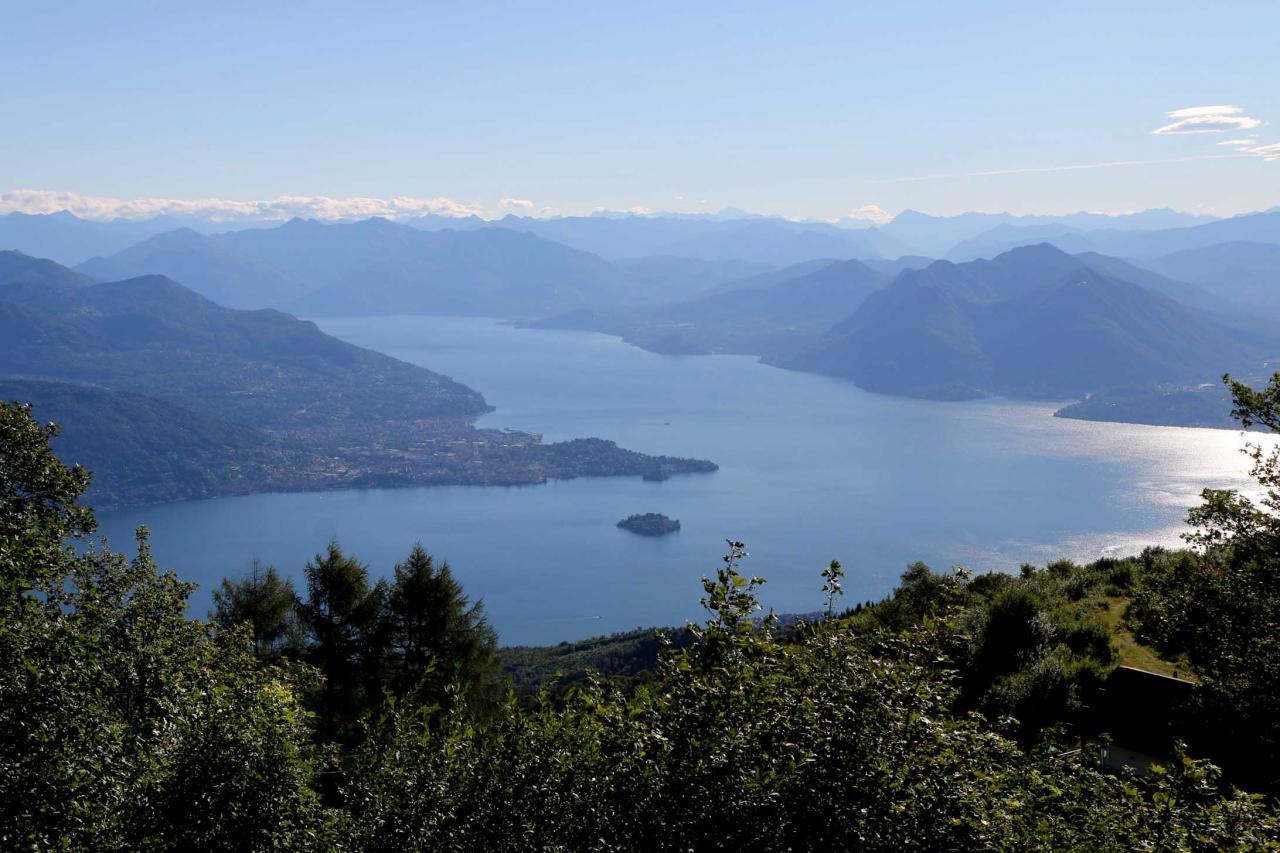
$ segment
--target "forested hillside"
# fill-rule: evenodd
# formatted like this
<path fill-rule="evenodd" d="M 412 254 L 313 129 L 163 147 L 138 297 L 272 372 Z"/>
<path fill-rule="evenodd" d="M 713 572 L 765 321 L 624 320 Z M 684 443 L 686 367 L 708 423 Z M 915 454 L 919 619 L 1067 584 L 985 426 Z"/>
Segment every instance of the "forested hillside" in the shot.
<path fill-rule="evenodd" d="M 30 402 L 42 418 L 63 425 L 53 447 L 62 459 L 96 472 L 86 499 L 91 505 L 104 508 L 144 501 L 171 502 L 248 491 L 289 487 L 303 482 L 303 473 L 320 469 L 322 464 L 314 452 L 276 440 L 260 430 L 227 421 L 144 395 L 70 383 L 0 379 L 0 400 Z"/>

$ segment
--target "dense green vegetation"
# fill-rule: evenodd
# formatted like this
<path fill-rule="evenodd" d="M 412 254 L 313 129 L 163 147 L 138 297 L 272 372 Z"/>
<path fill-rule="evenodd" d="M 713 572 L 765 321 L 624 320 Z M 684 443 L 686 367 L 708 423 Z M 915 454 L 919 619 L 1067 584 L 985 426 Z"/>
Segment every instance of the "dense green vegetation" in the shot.
<path fill-rule="evenodd" d="M 892 597 L 837 614 L 844 570 L 835 562 L 814 579 L 820 617 L 783 626 L 759 611 L 760 579 L 743 573 L 744 545 L 732 541 L 723 561 L 702 583 L 707 618 L 682 640 L 617 638 L 656 665 L 641 678 L 614 680 L 588 674 L 564 690 L 521 699 L 498 691 L 493 634 L 444 566 L 416 548 L 385 582 L 333 543 L 307 565 L 305 592 L 265 566 L 223 583 L 208 623 L 184 615 L 191 586 L 155 568 L 141 530 L 136 560 L 87 544 L 94 518 L 78 504 L 89 474 L 58 463 L 48 444 L 56 429 L 39 426 L 23 406 L 0 406 L 0 714 L 0 846 L 9 849 L 685 850 L 689 849 L 1044 850 L 1264 850 L 1280 848 L 1280 819 L 1274 809 L 1277 684 L 1280 458 L 1257 454 L 1257 477 L 1271 492 L 1258 506 L 1233 493 L 1209 492 L 1194 514 L 1194 549 L 1079 565 L 1061 562 L 1006 577 L 910 566 Z M 1218 732 L 1217 740 L 1192 740 L 1149 779 L 1100 771 L 1077 745 L 1094 692 L 1116 662 L 1150 662 L 1197 678 L 1198 722 L 1187 733 Z M 1234 387 L 1239 417 L 1280 428 L 1280 377 L 1263 392 Z M 562 648 L 561 660 L 594 653 L 590 643 Z M 528 653 L 507 655 L 507 669 L 539 663 Z M 1223 760 L 1227 775 L 1200 758 L 1208 753 Z"/>
<path fill-rule="evenodd" d="M 638 628 L 632 631 L 549 646 L 517 646 L 501 648 L 498 653 L 503 672 L 517 692 L 526 695 L 536 694 L 544 688 L 559 690 L 581 682 L 592 674 L 606 676 L 615 682 L 647 678 L 657 669 L 662 650 L 669 646 L 683 648 L 691 642 L 693 636 L 685 629 Z"/>
<path fill-rule="evenodd" d="M 252 427 L 236 424 L 148 396 L 62 382 L 0 379 L 0 399 L 29 401 L 40 416 L 63 425 L 54 447 L 60 458 L 82 465 L 96 474 L 86 500 L 99 509 L 144 501 L 165 502 L 209 497 L 229 493 L 285 487 L 297 482 L 296 473 L 320 467 L 313 453 L 271 437 Z"/>

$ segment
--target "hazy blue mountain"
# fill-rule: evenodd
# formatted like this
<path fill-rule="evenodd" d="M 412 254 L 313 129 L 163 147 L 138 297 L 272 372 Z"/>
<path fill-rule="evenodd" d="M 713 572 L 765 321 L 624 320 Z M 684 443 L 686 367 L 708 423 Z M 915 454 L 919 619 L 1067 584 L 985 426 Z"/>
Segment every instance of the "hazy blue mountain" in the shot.
<path fill-rule="evenodd" d="M 161 274 L 176 279 L 212 301 L 230 308 L 282 307 L 312 290 L 306 281 L 274 266 L 268 261 L 240 256 L 219 237 L 210 237 L 185 228 L 154 236 L 109 257 L 95 257 L 76 267 L 79 271 L 100 280 L 115 280 L 149 274 Z"/>
<path fill-rule="evenodd" d="M 397 220 L 405 224 L 423 230 L 472 230 L 476 228 L 490 227 L 492 223 L 476 215 L 463 216 L 446 216 L 434 213 L 430 213 L 419 217 Z"/>
<path fill-rule="evenodd" d="M 279 226 L 203 236 L 190 231 L 162 235 L 111 257 L 92 260 L 81 269 L 103 279 L 156 273 L 189 279 L 194 289 L 238 307 L 280 307 L 313 315 L 419 313 L 531 316 L 595 304 L 615 304 L 623 299 L 625 275 L 602 259 L 531 235 L 498 228 L 425 231 L 377 218 L 354 223 L 328 224 L 299 218 Z"/>
<path fill-rule="evenodd" d="M 923 270 L 902 272 L 891 285 L 870 296 L 859 309 L 804 352 L 779 360 L 784 366 L 849 377 L 868 390 L 940 398 L 996 394 L 1038 398 L 1072 396 L 1120 385 L 1211 379 L 1228 370 L 1254 365 L 1280 348 L 1276 339 L 1181 304 L 1147 288 L 1112 277 L 1046 244 L 1015 250 L 991 260 L 959 264 L 938 262 Z"/>
<path fill-rule="evenodd" d="M 940 257 L 958 243 L 970 239 L 999 225 L 1013 222 L 1015 218 L 1012 214 L 971 212 L 952 216 L 936 216 L 908 209 L 903 211 L 882 227 L 883 231 L 924 254 Z"/>
<path fill-rule="evenodd" d="M 547 239 L 612 260 L 649 255 L 681 255 L 671 248 L 694 235 L 723 228 L 719 223 L 694 221 L 665 217 L 569 217 L 546 219 L 509 215 L 490 225 L 532 233 Z"/>
<path fill-rule="evenodd" d="M 345 226 L 372 234 L 360 241 L 350 255 L 333 258 L 335 266 L 320 288 L 291 303 L 300 312 L 320 315 L 412 313 L 506 316 L 535 316 L 582 306 L 616 304 L 626 299 L 625 276 L 601 258 L 532 235 L 504 229 L 422 232 L 385 222 Z"/>
<path fill-rule="evenodd" d="M 1046 243 L 1018 247 L 990 259 L 981 259 L 959 264 L 943 261 L 936 262 L 923 269 L 903 272 L 896 281 L 910 281 L 918 285 L 936 285 L 967 299 L 980 302 L 995 302 L 1023 295 L 1060 280 L 1063 276 L 1081 269 L 1085 266 L 1082 261 Z"/>
<path fill-rule="evenodd" d="M 1194 283 L 1207 292 L 1222 300 L 1265 311 L 1270 317 L 1280 313 L 1280 244 L 1236 241 L 1183 250 L 1142 262 L 1150 269 Z"/>
<path fill-rule="evenodd" d="M 1169 297 L 1185 305 L 1213 313 L 1235 315 L 1248 314 L 1248 307 L 1242 303 L 1229 298 L 1225 295 L 1186 281 L 1167 277 L 1144 266 L 1139 266 L 1124 260 L 1091 252 L 1084 252 L 1076 255 L 1078 259 L 1094 269 L 1107 275 L 1145 287 Z"/>
<path fill-rule="evenodd" d="M 35 257 L 16 251 L 0 251 L 0 284 L 10 287 L 15 287 L 25 284 L 36 290 L 47 287 L 57 290 L 86 286 L 93 282 L 93 278 L 69 269 L 49 259 Z"/>
<path fill-rule="evenodd" d="M 666 303 L 694 297 L 727 283 L 773 271 L 771 265 L 734 259 L 726 260 L 712 260 L 667 256 L 649 256 L 615 260 L 613 265 L 627 275 L 628 300 L 651 303 Z"/>
<path fill-rule="evenodd" d="M 1074 228 L 1057 223 L 1025 225 L 1002 224 L 958 244 L 946 253 L 946 259 L 958 262 L 968 261 L 981 258 L 991 258 L 1015 248 L 1040 243 L 1047 243 L 1069 253 L 1089 252 L 1093 247 L 1087 235 Z"/>
<path fill-rule="evenodd" d="M 786 266 L 765 272 L 723 282 L 709 289 L 705 295 L 709 295 L 736 291 L 766 288 L 796 279 L 813 272 L 823 269 L 837 261 L 833 258 L 819 258 Z"/>
<path fill-rule="evenodd" d="M 1194 226 L 1215 221 L 1219 218 L 1209 214 L 1198 214 L 1174 210 L 1169 208 L 1154 208 L 1132 213 L 1115 215 L 1085 212 L 1080 212 L 1054 218 L 1067 225 L 1085 230 L 1100 228 L 1122 230 L 1155 230 Z"/>
<path fill-rule="evenodd" d="M 273 310 L 241 311 L 220 307 L 166 277 L 155 276 L 77 287 L 72 273 L 54 268 L 42 287 L 25 272 L 0 279 L 0 374 L 77 382 L 142 393 L 242 424 L 288 428 L 342 419 L 470 417 L 488 409 L 481 395 L 440 375 L 343 342 L 319 332 L 315 325 Z M 0 253 L 0 270 L 31 264 L 12 253 Z"/>
<path fill-rule="evenodd" d="M 509 215 L 493 225 L 524 231 L 612 260 L 651 255 L 679 256 L 709 260 L 740 260 L 783 266 L 817 258 L 893 257 L 910 252 L 909 246 L 875 228 L 854 231 L 823 222 L 796 222 L 775 217 L 741 215 L 734 217 L 633 216 L 629 215 L 541 219 Z"/>
<path fill-rule="evenodd" d="M 693 236 L 671 247 L 671 253 L 685 256 L 711 258 L 736 258 L 778 265 L 793 264 L 816 258 L 836 258 L 840 259 L 890 257 L 911 253 L 910 247 L 873 229 L 855 231 L 811 224 L 791 223 L 781 220 L 755 220 L 739 223 L 728 223 L 719 231 Z"/>
<path fill-rule="evenodd" d="M 17 212 L 0 215 L 0 250 L 16 250 L 32 256 L 51 259 L 65 265 L 74 265 L 94 256 L 117 252 L 147 237 L 174 227 L 173 222 L 167 219 L 155 219 L 139 222 L 124 220 L 104 222 L 82 219 L 66 211 L 56 213 L 32 215 Z"/>
<path fill-rule="evenodd" d="M 821 335 L 831 324 L 831 319 L 849 314 L 891 278 L 856 260 L 828 262 L 813 270 L 804 265 L 789 268 L 795 275 L 761 286 L 748 286 L 711 293 L 691 300 L 641 310 L 587 311 L 575 312 L 538 323 L 542 327 L 587 329 L 615 334 L 636 345 L 652 351 L 675 354 L 727 353 L 761 355 L 788 352 Z"/>
<path fill-rule="evenodd" d="M 905 255 L 892 260 L 880 259 L 861 259 L 867 266 L 894 277 L 905 270 L 922 269 L 933 263 L 936 259 L 919 255 Z"/>
<path fill-rule="evenodd" d="M 1154 258 L 1185 250 L 1201 248 L 1228 242 L 1250 242 L 1280 245 L 1280 209 L 1265 212 L 1241 215 L 1192 227 L 1140 232 L 1125 232 L 1112 230 L 1090 232 L 1088 236 L 1095 249 L 1109 255 L 1143 259 Z"/>
<path fill-rule="evenodd" d="M 14 253 L 0 253 L 0 379 L 94 385 L 117 393 L 108 399 L 70 388 L 35 389 L 71 412 L 71 430 L 102 429 L 89 446 L 96 452 L 118 447 L 121 453 L 107 461 L 109 494 L 123 503 L 138 503 L 202 495 L 216 484 L 218 494 L 252 491 L 437 484 L 520 485 L 574 477 L 634 475 L 660 480 L 677 473 L 716 470 L 709 461 L 643 455 L 594 438 L 543 445 L 539 436 L 515 431 L 476 429 L 473 418 L 490 409 L 478 392 L 431 371 L 332 338 L 310 323 L 271 309 L 249 311 L 223 308 L 166 277 L 150 275 L 117 282 L 91 283 L 71 270 Z M 245 449 L 245 465 L 233 475 L 223 470 L 227 458 L 215 446 L 221 436 L 232 449 Z M 128 434 L 134 423 L 157 433 L 146 442 Z M 232 424 L 260 431 L 271 439 L 268 446 Z M 120 392 L 154 398 L 164 405 L 119 396 Z M 96 400 L 104 405 L 102 412 L 86 413 Z"/>
<path fill-rule="evenodd" d="M 935 216 L 911 210 L 905 210 L 882 228 L 884 232 L 929 255 L 940 256 L 948 255 L 957 245 L 974 239 L 1001 226 L 1040 228 L 1040 240 L 1029 240 L 1001 247 L 1005 249 L 1030 242 L 1038 242 L 1055 233 L 1054 227 L 1060 227 L 1062 233 L 1103 229 L 1125 231 L 1176 228 L 1200 224 L 1213 220 L 1208 216 L 1183 213 L 1167 209 L 1154 209 L 1123 215 L 1112 215 L 1083 212 L 1061 215 L 1017 215 L 1005 213 L 968 212 L 953 216 Z M 999 251 L 987 255 L 962 253 L 968 255 L 957 259 L 992 255 Z M 1074 247 L 1071 251 L 1080 251 L 1087 247 Z"/>

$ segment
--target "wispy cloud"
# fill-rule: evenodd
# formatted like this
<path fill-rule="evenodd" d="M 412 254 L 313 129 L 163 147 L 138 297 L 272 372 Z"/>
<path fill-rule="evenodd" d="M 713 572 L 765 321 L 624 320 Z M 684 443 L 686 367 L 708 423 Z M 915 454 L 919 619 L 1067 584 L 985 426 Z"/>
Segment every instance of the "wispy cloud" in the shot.
<path fill-rule="evenodd" d="M 68 211 L 85 219 L 106 220 L 118 218 L 140 220 L 162 215 L 201 218 L 219 222 L 256 221 L 273 221 L 299 217 L 333 220 L 365 218 L 379 216 L 392 218 L 433 214 L 458 217 L 485 214 L 484 208 L 443 197 L 430 198 L 396 197 L 387 199 L 366 197 L 288 196 L 262 200 L 242 201 L 214 198 L 192 200 L 155 198 L 120 199 L 46 190 L 13 190 L 0 193 L 0 213 L 20 212 L 34 214 Z"/>
<path fill-rule="evenodd" d="M 1280 158 L 1280 143 L 1273 143 L 1271 144 L 1257 146 L 1246 149 L 1248 153 L 1260 156 L 1267 161 L 1274 161 Z"/>
<path fill-rule="evenodd" d="M 528 199 L 512 198 L 501 198 L 498 203 L 499 207 L 504 210 L 530 210 L 535 207 L 534 202 Z"/>
<path fill-rule="evenodd" d="M 889 179 L 884 183 L 906 183 L 950 179 L 1080 171 L 1088 170 L 1178 163 L 1205 160 L 1230 159 L 1250 156 L 1244 153 L 1194 155 L 1174 158 L 1156 159 L 1140 159 L 1109 161 L 1079 164 L 1023 167 L 991 170 L 935 174 Z"/>
<path fill-rule="evenodd" d="M 1265 122 L 1244 113 L 1241 107 L 1233 105 L 1218 105 L 1180 109 L 1165 114 L 1176 121 L 1152 131 L 1157 134 L 1193 134 L 1247 131 L 1264 126 Z M 1273 161 L 1280 157 L 1280 144 L 1259 144 L 1258 134 L 1252 134 L 1220 141 L 1216 145 L 1234 148 L 1240 155 L 1259 157 L 1266 161 Z"/>
<path fill-rule="evenodd" d="M 1217 133 L 1248 130 L 1261 126 L 1263 121 L 1245 114 L 1241 107 L 1234 105 L 1215 105 L 1179 109 L 1168 112 L 1166 116 L 1174 121 L 1157 128 L 1152 133 L 1160 135 Z"/>

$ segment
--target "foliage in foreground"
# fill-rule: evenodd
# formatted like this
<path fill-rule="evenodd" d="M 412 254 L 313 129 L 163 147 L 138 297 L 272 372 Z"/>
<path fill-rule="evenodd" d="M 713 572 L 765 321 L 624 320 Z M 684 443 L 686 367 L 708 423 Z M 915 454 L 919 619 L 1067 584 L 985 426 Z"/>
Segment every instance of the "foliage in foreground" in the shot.
<path fill-rule="evenodd" d="M 331 715 L 330 722 L 358 726 L 359 738 L 322 723 L 342 684 L 287 655 L 255 655 L 275 642 L 248 626 L 214 628 L 184 616 L 190 587 L 154 566 L 141 535 L 135 561 L 103 549 L 75 550 L 63 540 L 92 530 L 92 519 L 75 504 L 87 478 L 59 465 L 24 408 L 0 407 L 0 582 L 0 829 L 4 849 L 187 850 L 525 850 L 849 849 L 872 850 L 1267 850 L 1280 846 L 1280 822 L 1267 802 L 1224 788 L 1213 767 L 1184 758 L 1149 782 L 1099 773 L 1080 756 L 1063 755 L 1046 743 L 1024 747 L 974 712 L 1001 676 L 978 692 L 966 677 L 966 654 L 984 655 L 982 640 L 1041 624 L 1023 596 L 990 590 L 1007 615 L 999 628 L 967 622 L 974 582 L 920 575 L 901 599 L 926 603 L 900 622 L 834 618 L 782 632 L 756 616 L 758 579 L 740 574 L 741 542 L 704 584 L 708 621 L 692 628 L 692 645 L 662 650 L 656 676 L 631 690 L 589 679 L 557 701 L 477 707 L 464 683 L 447 687 L 443 703 L 406 690 L 355 721 Z M 1072 650 L 1070 623 L 1047 628 L 1043 638 Z M 839 574 L 827 569 L 828 614 L 838 593 Z"/>

